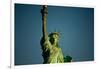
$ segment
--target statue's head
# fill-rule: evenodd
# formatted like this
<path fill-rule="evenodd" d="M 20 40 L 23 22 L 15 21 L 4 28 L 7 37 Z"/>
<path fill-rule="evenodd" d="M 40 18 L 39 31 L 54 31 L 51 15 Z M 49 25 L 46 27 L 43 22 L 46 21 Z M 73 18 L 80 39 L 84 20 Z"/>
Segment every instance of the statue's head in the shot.
<path fill-rule="evenodd" d="M 58 32 L 54 32 L 49 35 L 50 38 L 50 42 L 53 43 L 51 44 L 58 43 L 59 39 L 59 33 Z"/>

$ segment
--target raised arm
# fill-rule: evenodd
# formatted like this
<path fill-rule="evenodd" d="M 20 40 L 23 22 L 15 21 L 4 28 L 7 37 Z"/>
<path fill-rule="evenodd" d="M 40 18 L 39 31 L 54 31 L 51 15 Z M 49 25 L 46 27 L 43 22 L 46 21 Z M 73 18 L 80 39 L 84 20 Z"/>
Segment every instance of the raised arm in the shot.
<path fill-rule="evenodd" d="M 47 8 L 47 6 L 45 5 L 43 5 L 41 10 L 42 18 L 42 27 L 43 37 L 45 40 L 48 36 L 46 29 L 46 17 L 48 13 Z"/>

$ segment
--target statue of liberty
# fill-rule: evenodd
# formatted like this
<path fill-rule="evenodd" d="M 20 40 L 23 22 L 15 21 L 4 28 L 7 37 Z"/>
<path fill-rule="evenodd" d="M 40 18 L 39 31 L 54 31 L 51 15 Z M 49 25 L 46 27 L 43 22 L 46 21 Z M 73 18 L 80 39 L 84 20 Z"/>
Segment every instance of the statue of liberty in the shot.
<path fill-rule="evenodd" d="M 42 50 L 43 51 L 42 54 L 44 61 L 43 63 L 45 64 L 46 63 L 50 64 L 51 63 L 63 63 L 64 61 L 64 59 L 61 48 L 59 46 L 59 33 L 58 32 L 54 32 L 48 35 L 46 28 L 46 18 L 48 13 L 47 8 L 47 7 L 48 6 L 44 5 L 41 10 L 42 18 L 42 30 L 43 36 L 41 40 L 41 44 Z"/>

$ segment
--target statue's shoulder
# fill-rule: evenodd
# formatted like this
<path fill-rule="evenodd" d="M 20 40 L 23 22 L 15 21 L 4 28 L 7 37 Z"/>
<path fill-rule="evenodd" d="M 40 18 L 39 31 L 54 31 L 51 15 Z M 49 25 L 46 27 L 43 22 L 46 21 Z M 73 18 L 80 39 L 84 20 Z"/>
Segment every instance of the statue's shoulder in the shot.
<path fill-rule="evenodd" d="M 54 46 L 52 47 L 59 51 L 61 51 L 61 48 L 59 47 Z"/>
<path fill-rule="evenodd" d="M 42 37 L 40 43 L 42 43 L 46 42 L 49 38 L 47 36 L 46 40 L 44 37 Z"/>
<path fill-rule="evenodd" d="M 48 39 L 45 39 L 42 37 L 40 42 L 41 46 L 51 46 L 51 44 L 49 40 L 49 37 L 46 38 Z"/>
<path fill-rule="evenodd" d="M 58 48 L 61 53 L 62 49 L 59 47 L 60 48 Z"/>
<path fill-rule="evenodd" d="M 56 47 L 60 50 L 62 49 L 60 47 Z"/>

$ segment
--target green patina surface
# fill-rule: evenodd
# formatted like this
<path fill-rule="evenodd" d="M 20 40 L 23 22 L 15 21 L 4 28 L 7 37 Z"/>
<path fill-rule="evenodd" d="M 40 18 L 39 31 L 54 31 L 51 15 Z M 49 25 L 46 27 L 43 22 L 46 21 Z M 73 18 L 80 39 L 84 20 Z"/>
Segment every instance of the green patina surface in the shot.
<path fill-rule="evenodd" d="M 49 42 L 49 36 L 46 40 L 42 39 L 41 42 L 42 49 L 43 51 L 43 55 L 42 53 L 44 60 L 43 64 L 44 63 L 63 63 L 64 61 L 62 52 L 61 48 L 55 45 L 51 44 L 50 40 Z"/>
<path fill-rule="evenodd" d="M 48 13 L 47 8 L 48 7 L 44 5 L 44 7 L 43 5 L 41 10 L 42 18 L 42 32 L 43 36 L 40 43 L 41 43 L 42 53 L 42 54 L 44 61 L 43 63 L 49 63 L 47 64 L 54 63 L 58 63 L 71 62 L 72 59 L 68 57 L 63 57 L 62 51 L 60 47 L 59 46 L 59 33 L 58 32 L 54 32 L 48 35 L 47 31 L 46 30 L 46 18 Z"/>

